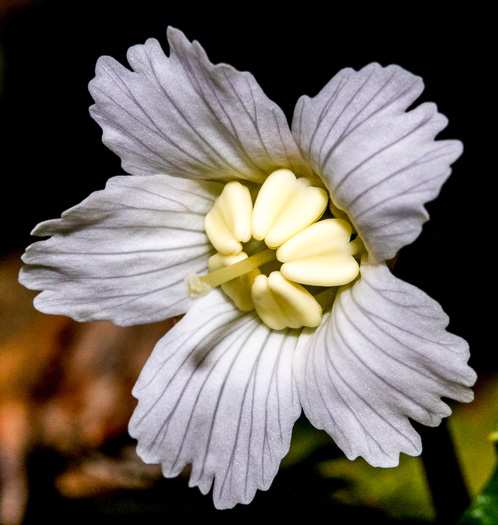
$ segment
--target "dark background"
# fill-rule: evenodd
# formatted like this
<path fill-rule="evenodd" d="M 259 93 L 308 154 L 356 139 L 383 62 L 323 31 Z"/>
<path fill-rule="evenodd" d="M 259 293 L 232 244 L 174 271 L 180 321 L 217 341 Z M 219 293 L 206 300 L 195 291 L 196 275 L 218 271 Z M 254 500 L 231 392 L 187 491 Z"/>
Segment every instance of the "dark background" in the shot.
<path fill-rule="evenodd" d="M 418 241 L 402 251 L 394 273 L 416 285 L 440 302 L 451 318 L 450 330 L 468 339 L 473 352 L 471 364 L 480 372 L 497 371 L 496 349 L 489 342 L 492 305 L 485 298 L 494 292 L 493 268 L 493 180 L 497 168 L 490 162 L 492 123 L 495 117 L 496 82 L 490 73 L 491 35 L 488 30 L 489 14 L 472 9 L 461 12 L 455 7 L 436 10 L 418 3 L 405 3 L 403 8 L 363 7 L 358 2 L 350 7 L 334 2 L 302 2 L 295 6 L 269 2 L 231 3 L 227 6 L 161 1 L 49 1 L 0 2 L 0 90 L 1 212 L 2 238 L 0 256 L 23 248 L 30 243 L 29 232 L 40 221 L 53 218 L 104 185 L 109 177 L 123 173 L 118 158 L 101 144 L 101 129 L 87 113 L 92 101 L 87 89 L 99 55 L 110 55 L 126 64 L 126 48 L 155 36 L 167 51 L 165 32 L 168 25 L 180 28 L 190 40 L 199 40 L 213 63 L 224 62 L 253 73 L 267 95 L 281 106 L 290 120 L 295 103 L 301 94 L 315 95 L 339 69 L 350 66 L 357 69 L 373 61 L 398 64 L 424 78 L 427 87 L 420 101 L 434 101 L 451 122 L 441 137 L 462 139 L 465 148 L 439 198 L 428 206 L 431 217 Z M 210 508 L 209 498 L 202 498 L 201 509 Z M 151 509 L 161 505 L 153 499 Z"/>
<path fill-rule="evenodd" d="M 217 3 L 198 5 L 165 1 L 88 1 L 26 0 L 5 11 L 0 21 L 0 43 L 3 54 L 3 88 L 0 94 L 2 233 L 1 253 L 30 243 L 29 232 L 38 222 L 55 217 L 96 190 L 103 188 L 107 179 L 122 172 L 118 157 L 101 144 L 101 129 L 87 113 L 92 101 L 87 89 L 99 55 L 111 55 L 125 64 L 127 48 L 155 36 L 167 51 L 165 32 L 168 25 L 180 28 L 190 40 L 199 40 L 213 63 L 224 62 L 253 73 L 268 96 L 279 104 L 291 120 L 295 103 L 301 94 L 315 95 L 338 70 L 344 67 L 360 68 L 372 61 L 398 64 L 424 78 L 426 89 L 420 100 L 437 102 L 440 111 L 449 118 L 449 126 L 439 137 L 462 139 L 465 148 L 439 198 L 428 206 L 431 218 L 420 238 L 402 252 L 396 274 L 424 289 L 444 305 L 452 320 L 452 327 L 459 335 L 486 343 L 486 293 L 494 283 L 491 276 L 494 237 L 490 227 L 496 222 L 492 214 L 496 166 L 490 165 L 496 103 L 496 84 L 490 68 L 492 37 L 487 24 L 488 14 L 476 10 L 436 9 L 412 4 L 405 9 L 345 7 L 343 3 L 305 2 L 294 8 L 270 2 L 255 2 L 219 7 Z M 473 323 L 479 312 L 479 330 Z"/>

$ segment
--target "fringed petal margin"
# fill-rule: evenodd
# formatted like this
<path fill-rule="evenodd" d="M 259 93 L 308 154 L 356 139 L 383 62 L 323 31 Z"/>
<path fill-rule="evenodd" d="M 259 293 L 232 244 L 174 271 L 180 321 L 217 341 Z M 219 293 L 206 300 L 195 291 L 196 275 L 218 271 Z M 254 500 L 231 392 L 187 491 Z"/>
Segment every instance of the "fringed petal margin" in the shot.
<path fill-rule="evenodd" d="M 362 265 L 360 278 L 354 285 L 340 288 L 332 309 L 315 332 L 304 330 L 296 354 L 295 375 L 304 412 L 314 425 L 327 431 L 351 460 L 361 455 L 373 466 L 391 467 L 398 464 L 400 451 L 410 455 L 418 455 L 421 451 L 420 437 L 410 424 L 408 417 L 427 426 L 436 426 L 452 412 L 441 396 L 468 403 L 474 396 L 470 389 L 477 377 L 467 363 L 469 355 L 467 343 L 462 339 L 445 331 L 449 320 L 439 305 L 420 290 L 394 277 L 385 265 Z"/>
<path fill-rule="evenodd" d="M 130 423 L 130 434 L 138 440 L 138 453 L 146 463 L 161 463 L 165 477 L 177 476 L 187 464 L 192 464 L 190 486 L 198 486 L 205 495 L 213 486 L 213 497 L 216 508 L 230 508 L 239 503 L 250 503 L 258 489 L 267 490 L 277 472 L 281 460 L 289 449 L 292 427 L 301 411 L 292 372 L 293 357 L 298 332 L 290 330 L 275 332 L 268 329 L 254 313 L 242 313 L 217 289 L 198 300 L 185 316 L 158 344 L 142 372 L 133 393 L 140 401 Z"/>
<path fill-rule="evenodd" d="M 129 70 L 110 57 L 100 57 L 96 70 L 96 76 L 90 83 L 89 89 L 96 103 L 90 109 L 91 114 L 103 129 L 103 142 L 121 157 L 123 169 L 134 175 L 162 173 L 189 178 L 229 181 L 235 179 L 262 182 L 267 175 L 277 168 L 287 167 L 302 175 L 311 173 L 295 142 L 284 114 L 276 104 L 269 100 L 250 73 L 238 71 L 226 64 L 213 65 L 198 42 L 190 43 L 180 31 L 168 28 L 170 56 L 166 56 L 155 39 L 128 49 L 128 59 L 133 71 Z"/>
<path fill-rule="evenodd" d="M 222 188 L 220 184 L 191 181 L 162 175 L 144 177 L 116 177 L 109 180 L 105 189 L 94 193 L 78 205 L 64 212 L 61 219 L 47 221 L 37 226 L 33 234 L 39 236 L 53 236 L 47 240 L 38 242 L 28 247 L 23 257 L 25 264 L 20 275 L 20 282 L 29 288 L 42 291 L 35 299 L 35 305 L 41 312 L 70 316 L 79 321 L 108 320 L 123 326 L 154 322 L 185 313 L 191 302 L 187 294 L 185 279 L 189 273 L 207 272 L 208 259 L 213 250 L 204 232 L 203 220 Z"/>
<path fill-rule="evenodd" d="M 447 118 L 438 113 L 436 104 L 424 103 L 406 113 L 407 108 L 416 100 L 423 90 L 423 80 L 398 66 L 382 67 L 378 64 L 371 64 L 357 72 L 351 69 L 341 70 L 315 98 L 303 97 L 297 102 L 293 122 L 293 133 L 305 157 L 327 186 L 335 206 L 347 214 L 366 246 L 372 261 L 380 262 L 393 258 L 399 249 L 416 239 L 428 217 L 424 204 L 434 199 L 451 172 L 450 166 L 462 153 L 462 143 L 454 140 L 434 140 L 436 136 L 447 124 Z"/>

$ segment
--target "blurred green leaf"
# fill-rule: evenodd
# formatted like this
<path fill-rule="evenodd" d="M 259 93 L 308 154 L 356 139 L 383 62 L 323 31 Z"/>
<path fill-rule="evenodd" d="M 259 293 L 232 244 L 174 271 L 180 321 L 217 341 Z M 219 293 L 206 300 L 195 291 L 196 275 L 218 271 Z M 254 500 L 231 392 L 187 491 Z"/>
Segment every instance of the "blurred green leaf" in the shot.
<path fill-rule="evenodd" d="M 431 524 L 435 518 L 430 495 L 425 479 L 424 469 L 420 458 L 403 455 L 400 459 L 400 465 L 395 468 L 380 468 L 371 466 L 361 458 L 351 461 L 345 458 L 339 458 L 320 463 L 320 473 L 326 479 L 343 480 L 343 487 L 336 488 L 330 496 L 332 500 L 343 505 L 358 506 L 379 510 L 393 520 L 420 520 Z"/>
<path fill-rule="evenodd" d="M 459 525 L 494 525 L 498 524 L 498 464 L 489 482 L 480 494 L 476 496 L 467 510 L 459 522 Z M 498 456 L 498 430 L 491 435 L 495 443 L 495 450 Z"/>

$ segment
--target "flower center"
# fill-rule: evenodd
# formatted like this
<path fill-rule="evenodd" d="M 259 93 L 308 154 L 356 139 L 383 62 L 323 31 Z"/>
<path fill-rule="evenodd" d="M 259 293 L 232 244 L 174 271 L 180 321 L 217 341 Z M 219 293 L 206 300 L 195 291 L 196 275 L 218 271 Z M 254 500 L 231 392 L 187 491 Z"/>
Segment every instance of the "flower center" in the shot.
<path fill-rule="evenodd" d="M 352 226 L 347 220 L 333 218 L 321 219 L 329 203 L 327 191 L 311 185 L 309 179 L 296 177 L 289 169 L 279 169 L 271 174 L 260 188 L 253 206 L 249 189 L 238 182 L 228 182 L 205 219 L 205 232 L 217 253 L 209 259 L 209 273 L 204 276 L 190 275 L 187 279 L 188 294 L 194 298 L 204 295 L 213 288 L 220 286 L 238 308 L 244 311 L 256 310 L 261 319 L 272 329 L 315 327 L 320 325 L 323 307 L 308 287 L 337 287 L 351 282 L 359 274 L 359 265 L 354 256 L 360 250 L 361 242 L 358 238 L 352 241 Z M 268 247 L 250 256 L 243 249 L 255 240 Z"/>

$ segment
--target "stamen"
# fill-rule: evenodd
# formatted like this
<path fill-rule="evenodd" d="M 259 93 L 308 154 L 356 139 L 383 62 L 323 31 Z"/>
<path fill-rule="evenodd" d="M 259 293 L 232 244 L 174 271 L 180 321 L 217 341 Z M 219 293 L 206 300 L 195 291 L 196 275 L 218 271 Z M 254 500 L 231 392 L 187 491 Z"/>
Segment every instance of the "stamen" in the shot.
<path fill-rule="evenodd" d="M 211 243 L 217 251 L 225 255 L 238 255 L 242 250 L 242 242 L 250 241 L 251 235 L 252 200 L 248 188 L 235 180 L 226 184 L 221 194 L 215 201 L 214 206 L 206 216 L 204 225 L 206 233 Z"/>
<path fill-rule="evenodd" d="M 305 178 L 297 178 L 289 169 L 281 169 L 272 173 L 263 184 L 259 192 L 254 206 L 252 218 L 252 234 L 255 239 L 264 240 L 268 247 L 275 249 L 292 237 L 319 219 L 326 208 L 328 200 L 328 194 L 321 188 L 311 186 L 310 180 Z"/>
<path fill-rule="evenodd" d="M 365 247 L 363 242 L 359 236 L 356 237 L 356 238 L 349 243 L 349 248 L 352 256 L 360 254 L 365 251 Z"/>
<path fill-rule="evenodd" d="M 339 218 L 320 220 L 329 202 L 328 193 L 305 177 L 298 178 L 289 169 L 278 169 L 268 176 L 259 191 L 253 209 L 251 193 L 247 187 L 235 181 L 228 182 L 205 218 L 205 233 L 217 252 L 209 260 L 209 273 L 202 276 L 194 274 L 187 277 L 186 281 L 189 297 L 194 298 L 200 297 L 219 286 L 240 310 L 247 311 L 255 309 L 261 319 L 272 329 L 315 327 L 320 324 L 322 313 L 332 305 L 338 287 L 353 282 L 359 274 L 359 259 L 365 248 L 359 236 L 351 240 L 353 229 L 345 214 L 334 209 Z M 301 285 L 326 288 L 315 295 Z M 265 245 L 269 248 L 262 250 L 249 258 L 243 249 L 255 251 Z M 259 268 L 271 262 L 276 262 L 262 273 Z M 249 242 L 262 245 L 249 247 Z"/>
<path fill-rule="evenodd" d="M 232 265 L 224 267 L 202 276 L 192 274 L 187 277 L 187 285 L 189 296 L 195 298 L 205 295 L 212 289 L 243 275 L 263 265 L 276 259 L 276 251 L 269 249 L 265 250 Z"/>
<path fill-rule="evenodd" d="M 350 239 L 352 231 L 350 224 L 341 219 L 328 219 L 313 224 L 300 233 L 290 239 L 277 250 L 277 259 L 283 264 L 280 270 L 287 279 L 303 284 L 321 286 L 338 286 L 346 284 L 356 278 L 359 272 L 359 264 L 353 256 L 357 247 L 351 245 Z"/>
<path fill-rule="evenodd" d="M 271 328 L 277 330 L 288 328 L 315 327 L 319 325 L 322 317 L 322 309 L 320 305 L 306 289 L 300 285 L 289 281 L 279 271 L 274 271 L 268 277 L 261 275 L 256 277 L 251 292 L 254 305 L 258 314 L 265 324 Z"/>

